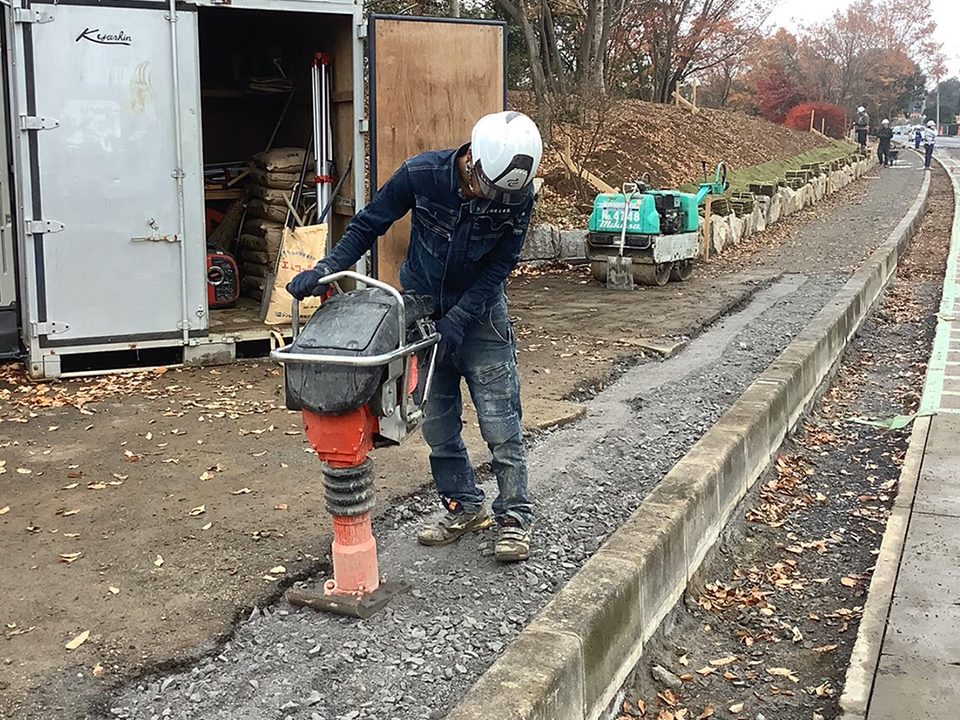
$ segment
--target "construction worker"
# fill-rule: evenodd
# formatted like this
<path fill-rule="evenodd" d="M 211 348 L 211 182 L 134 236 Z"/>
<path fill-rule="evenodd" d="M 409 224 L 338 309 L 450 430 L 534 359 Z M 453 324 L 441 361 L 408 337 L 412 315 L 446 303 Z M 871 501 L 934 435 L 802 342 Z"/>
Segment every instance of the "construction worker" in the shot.
<path fill-rule="evenodd" d="M 870 119 L 864 107 L 860 106 L 858 109 L 858 116 L 856 122 L 857 141 L 860 147 L 860 152 L 865 152 L 870 123 Z"/>
<path fill-rule="evenodd" d="M 922 125 L 915 125 L 914 131 L 915 149 L 919 150 L 922 141 L 923 129 Z"/>
<path fill-rule="evenodd" d="M 925 170 L 929 171 L 931 166 L 932 159 L 937 137 L 937 129 L 935 121 L 929 120 L 923 132 L 923 142 L 925 153 Z"/>
<path fill-rule="evenodd" d="M 878 132 L 878 150 L 877 148 L 878 159 L 885 168 L 891 166 L 890 157 L 891 144 L 893 136 L 893 130 L 890 126 L 890 121 L 887 119 L 882 119 L 881 126 Z"/>
<path fill-rule="evenodd" d="M 436 327 L 441 337 L 431 393 L 426 404 L 422 433 L 431 450 L 430 461 L 434 483 L 447 512 L 441 520 L 420 527 L 417 541 L 428 546 L 446 545 L 492 524 L 461 434 L 462 418 L 461 380 L 465 379 L 477 413 L 481 433 L 491 452 L 500 494 L 491 506 L 500 530 L 494 556 L 503 562 L 528 559 L 533 512 L 528 490 L 527 465 L 521 429 L 521 407 L 515 343 L 504 293 L 505 281 L 517 263 L 530 219 L 533 202 L 533 180 L 542 156 L 542 138 L 533 120 L 518 112 L 502 112 L 482 117 L 473 128 L 471 141 L 457 149 L 425 152 L 405 161 L 374 197 L 350 222 L 341 240 L 314 269 L 301 272 L 286 287 L 298 299 L 327 292 L 320 278 L 353 266 L 396 221 L 412 211 L 411 238 L 398 278 L 404 290 L 432 296 L 437 304 Z"/>

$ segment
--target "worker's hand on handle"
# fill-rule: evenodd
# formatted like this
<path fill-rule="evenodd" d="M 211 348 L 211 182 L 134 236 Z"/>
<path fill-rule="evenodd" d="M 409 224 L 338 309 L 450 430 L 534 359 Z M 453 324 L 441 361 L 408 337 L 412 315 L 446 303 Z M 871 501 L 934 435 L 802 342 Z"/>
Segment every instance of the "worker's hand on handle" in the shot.
<path fill-rule="evenodd" d="M 287 291 L 295 298 L 299 301 L 303 301 L 306 297 L 313 296 L 321 296 L 326 294 L 329 288 L 329 284 L 320 284 L 320 280 L 324 277 L 331 274 L 330 270 L 322 264 L 318 264 L 315 268 L 302 271 L 293 278 L 286 286 Z"/>
<path fill-rule="evenodd" d="M 440 340 L 437 355 L 437 361 L 441 360 L 458 349 L 463 342 L 464 338 L 463 329 L 458 324 L 447 317 L 444 317 L 437 321 L 435 326 L 437 331 L 440 335 Z"/>

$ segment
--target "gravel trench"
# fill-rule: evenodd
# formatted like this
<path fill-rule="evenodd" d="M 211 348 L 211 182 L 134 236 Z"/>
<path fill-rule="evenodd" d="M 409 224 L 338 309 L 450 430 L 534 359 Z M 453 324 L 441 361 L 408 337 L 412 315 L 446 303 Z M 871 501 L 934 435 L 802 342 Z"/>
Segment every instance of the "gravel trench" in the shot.
<path fill-rule="evenodd" d="M 532 558 L 526 563 L 501 567 L 492 558 L 493 532 L 470 537 L 447 549 L 426 549 L 415 545 L 415 527 L 436 509 L 434 498 L 416 496 L 386 512 L 376 527 L 383 573 L 413 583 L 413 590 L 367 621 L 330 617 L 281 603 L 271 609 L 255 610 L 217 654 L 191 668 L 155 677 L 122 691 L 99 716 L 142 719 L 319 720 L 423 720 L 443 717 L 536 613 L 637 506 L 653 486 L 827 302 L 845 281 L 844 274 L 812 276 L 788 275 L 759 292 L 746 307 L 712 327 L 671 360 L 637 364 L 589 403 L 587 420 L 544 436 L 530 451 L 530 482 L 538 513 Z M 488 495 L 495 494 L 495 483 L 486 481 Z"/>

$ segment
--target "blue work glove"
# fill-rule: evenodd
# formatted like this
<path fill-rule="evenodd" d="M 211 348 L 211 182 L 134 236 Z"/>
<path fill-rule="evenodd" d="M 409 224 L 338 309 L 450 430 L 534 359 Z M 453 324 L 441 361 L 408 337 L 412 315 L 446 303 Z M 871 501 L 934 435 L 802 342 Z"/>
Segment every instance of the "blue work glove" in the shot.
<path fill-rule="evenodd" d="M 445 357 L 454 352 L 462 345 L 464 338 L 463 330 L 461 326 L 447 317 L 444 317 L 436 322 L 435 326 L 440 338 L 437 359 L 441 360 Z"/>
<path fill-rule="evenodd" d="M 302 271 L 298 274 L 287 284 L 286 289 L 293 297 L 300 301 L 310 296 L 320 296 L 325 294 L 329 288 L 329 284 L 318 284 L 321 278 L 331 274 L 329 270 L 326 266 L 319 264 L 315 268 Z"/>

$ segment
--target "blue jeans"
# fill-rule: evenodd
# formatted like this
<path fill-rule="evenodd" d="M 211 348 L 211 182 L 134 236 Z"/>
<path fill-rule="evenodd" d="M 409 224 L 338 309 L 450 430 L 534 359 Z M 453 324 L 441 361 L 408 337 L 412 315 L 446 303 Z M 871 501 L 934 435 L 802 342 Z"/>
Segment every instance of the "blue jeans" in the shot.
<path fill-rule="evenodd" d="M 934 150 L 934 145 L 924 145 L 925 153 L 925 168 L 929 168 L 931 165 L 932 158 Z"/>
<path fill-rule="evenodd" d="M 500 300 L 477 321 L 466 326 L 463 344 L 437 364 L 422 426 L 423 437 L 431 448 L 430 459 L 432 473 L 436 488 L 444 504 L 450 511 L 477 512 L 483 504 L 485 494 L 476 484 L 475 473 L 462 438 L 462 410 L 461 379 L 465 379 L 477 413 L 481 434 L 492 454 L 492 469 L 498 482 L 499 494 L 491 507 L 498 520 L 514 519 L 526 528 L 532 524 L 533 513 L 528 491 L 527 464 L 521 429 L 521 405 L 515 346 L 505 302 Z"/>

